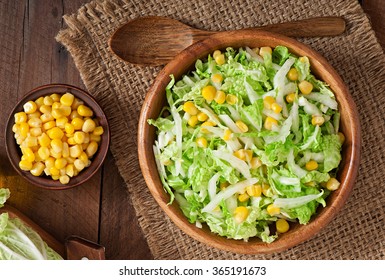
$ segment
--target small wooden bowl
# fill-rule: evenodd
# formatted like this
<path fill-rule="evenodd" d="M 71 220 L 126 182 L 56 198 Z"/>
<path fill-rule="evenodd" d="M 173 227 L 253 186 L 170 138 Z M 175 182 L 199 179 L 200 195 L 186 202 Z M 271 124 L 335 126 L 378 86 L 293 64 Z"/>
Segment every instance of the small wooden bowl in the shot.
<path fill-rule="evenodd" d="M 249 254 L 271 253 L 285 250 L 313 237 L 335 217 L 346 201 L 352 189 L 359 165 L 360 149 L 360 128 L 358 114 L 353 100 L 346 86 L 338 74 L 326 60 L 319 54 L 306 45 L 295 40 L 281 35 L 260 31 L 236 31 L 217 34 L 186 49 L 182 52 L 160 72 L 154 83 L 148 92 L 142 107 L 139 123 L 138 138 L 138 150 L 141 169 L 147 184 L 153 196 L 160 206 L 179 228 L 192 237 L 208 245 L 221 249 L 238 253 Z M 253 47 L 269 46 L 273 47 L 281 45 L 288 47 L 291 52 L 299 56 L 306 56 L 310 59 L 312 71 L 315 76 L 329 84 L 336 95 L 341 114 L 341 129 L 346 138 L 343 148 L 342 157 L 338 178 L 341 183 L 340 188 L 329 196 L 325 208 L 319 207 L 318 211 L 309 224 L 304 226 L 297 224 L 291 227 L 290 231 L 279 236 L 277 240 L 269 244 L 263 243 L 259 238 L 252 238 L 247 242 L 225 238 L 211 232 L 206 225 L 201 229 L 188 222 L 176 202 L 169 205 L 170 197 L 164 190 L 158 174 L 152 147 L 156 136 L 155 128 L 147 123 L 147 119 L 154 119 L 158 117 L 162 108 L 166 103 L 165 89 L 172 73 L 177 81 L 185 74 L 194 67 L 195 61 L 200 58 L 204 58 L 215 50 L 230 47 L 236 48 L 248 46 Z"/>
<path fill-rule="evenodd" d="M 31 183 L 39 187 L 52 190 L 59 190 L 68 189 L 79 185 L 85 182 L 93 176 L 101 166 L 103 163 L 109 148 L 110 138 L 110 133 L 107 119 L 103 111 L 94 98 L 84 90 L 70 85 L 62 84 L 51 84 L 41 86 L 30 91 L 19 101 L 12 111 L 8 119 L 6 129 L 6 151 L 11 164 L 20 175 Z M 41 176 L 37 177 L 32 175 L 29 171 L 24 171 L 19 168 L 19 163 L 21 156 L 21 151 L 15 140 L 12 128 L 15 122 L 14 119 L 14 114 L 23 110 L 23 105 L 30 100 L 35 100 L 41 96 L 49 95 L 53 93 L 63 94 L 69 92 L 80 99 L 93 110 L 95 119 L 96 117 L 104 130 L 104 132 L 101 137 L 101 141 L 99 145 L 98 150 L 91 160 L 91 165 L 83 169 L 78 175 L 71 178 L 68 184 L 64 185 L 47 176 Z"/>

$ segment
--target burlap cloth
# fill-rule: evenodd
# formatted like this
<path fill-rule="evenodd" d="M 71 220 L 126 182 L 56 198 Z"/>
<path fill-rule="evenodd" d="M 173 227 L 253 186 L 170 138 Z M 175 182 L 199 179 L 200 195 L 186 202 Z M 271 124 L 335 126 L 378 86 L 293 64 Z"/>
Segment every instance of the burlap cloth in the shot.
<path fill-rule="evenodd" d="M 111 150 L 129 191 L 142 229 L 155 259 L 385 259 L 385 181 L 384 176 L 385 160 L 385 56 L 377 40 L 367 17 L 356 0 L 294 0 L 267 1 L 263 0 L 246 1 L 236 0 L 232 1 L 146 0 L 109 0 L 91 2 L 80 8 L 76 14 L 64 17 L 67 27 L 60 31 L 56 39 L 64 45 L 72 56 L 80 73 L 85 85 L 100 103 L 109 118 L 112 135 Z M 343 16 L 347 22 L 347 31 L 344 35 L 330 38 L 308 38 L 299 40 L 308 44 L 323 55 L 336 69 L 347 84 L 360 112 L 362 131 L 362 158 L 358 177 L 351 196 L 340 214 L 324 229 L 316 236 L 310 240 L 284 252 L 266 255 L 241 255 L 215 249 L 204 245 L 187 236 L 172 223 L 155 202 L 145 184 L 138 164 L 136 131 L 141 105 L 145 95 L 161 67 L 139 67 L 120 61 L 109 52 L 107 43 L 110 36 L 117 27 L 130 20 L 144 15 L 158 15 L 171 17 L 198 28 L 213 30 L 229 30 L 281 22 L 303 18 L 334 15 Z"/>

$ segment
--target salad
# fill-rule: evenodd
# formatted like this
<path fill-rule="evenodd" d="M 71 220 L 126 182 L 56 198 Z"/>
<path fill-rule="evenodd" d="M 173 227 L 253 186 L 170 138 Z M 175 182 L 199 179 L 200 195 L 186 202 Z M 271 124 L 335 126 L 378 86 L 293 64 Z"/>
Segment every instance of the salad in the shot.
<path fill-rule="evenodd" d="M 290 223 L 307 224 L 319 206 L 326 206 L 325 198 L 341 184 L 335 177 L 341 158 L 341 152 L 344 136 L 339 130 L 340 115 L 334 94 L 325 82 L 319 80 L 310 72 L 310 60 L 306 57 L 296 57 L 286 46 L 251 48 L 247 47 L 236 50 L 230 47 L 224 51 L 216 50 L 205 59 L 196 61 L 194 69 L 176 82 L 173 75 L 166 89 L 167 103 L 157 119 L 149 119 L 148 123 L 157 128 L 157 137 L 153 148 L 159 174 L 165 190 L 170 194 L 170 203 L 176 200 L 187 219 L 198 227 L 207 224 L 211 231 L 228 238 L 247 240 L 251 237 L 258 237 L 264 242 L 271 243 L 280 235 L 290 230 Z"/>

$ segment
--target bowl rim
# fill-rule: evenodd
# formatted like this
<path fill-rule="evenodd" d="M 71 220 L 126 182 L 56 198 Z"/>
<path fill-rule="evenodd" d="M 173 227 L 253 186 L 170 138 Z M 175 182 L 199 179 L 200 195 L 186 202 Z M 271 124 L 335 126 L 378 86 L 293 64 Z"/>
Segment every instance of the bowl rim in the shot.
<path fill-rule="evenodd" d="M 64 190 L 73 188 L 84 183 L 94 176 L 102 165 L 107 155 L 110 144 L 110 130 L 107 116 L 97 101 L 86 91 L 78 87 L 72 85 L 61 83 L 53 83 L 39 86 L 26 93 L 15 105 L 12 109 L 8 117 L 5 129 L 5 146 L 7 155 L 10 162 L 13 167 L 20 176 L 24 178 L 30 183 L 40 188 L 52 190 Z M 14 114 L 22 110 L 22 107 L 24 103 L 30 100 L 34 100 L 40 96 L 45 96 L 54 93 L 64 94 L 66 91 L 71 93 L 81 100 L 94 111 L 95 115 L 101 123 L 104 130 L 98 150 L 94 156 L 92 161 L 97 163 L 86 168 L 77 176 L 70 178 L 69 184 L 63 185 L 57 180 L 55 181 L 47 177 L 38 176 L 34 176 L 28 171 L 21 170 L 18 165 L 19 160 L 14 157 L 16 153 L 20 155 L 20 150 L 15 140 L 12 128 L 14 124 Z"/>
<path fill-rule="evenodd" d="M 138 126 L 138 152 L 140 167 L 148 188 L 158 204 L 172 221 L 184 232 L 195 239 L 204 243 L 223 250 L 244 254 L 261 254 L 281 252 L 312 238 L 322 229 L 334 219 L 337 213 L 344 205 L 351 193 L 358 170 L 360 158 L 361 140 L 361 131 L 357 108 L 350 94 L 346 85 L 335 69 L 330 65 L 324 57 L 307 45 L 292 38 L 266 31 L 244 30 L 223 32 L 213 35 L 206 39 L 198 42 L 185 49 L 163 68 L 148 91 L 142 106 Z M 227 239 L 216 234 L 205 231 L 190 223 L 180 210 L 174 210 L 176 201 L 170 206 L 157 173 L 154 157 L 152 152 L 146 149 L 152 143 L 148 140 L 149 126 L 147 119 L 151 118 L 151 102 L 160 102 L 157 98 L 158 92 L 163 92 L 170 80 L 170 74 L 174 75 L 176 80 L 186 73 L 197 59 L 205 57 L 214 50 L 237 45 L 246 46 L 245 42 L 254 41 L 269 41 L 271 46 L 283 45 L 288 47 L 290 51 L 299 55 L 305 55 L 309 57 L 313 73 L 314 68 L 324 70 L 323 80 L 332 81 L 337 85 L 339 90 L 335 92 L 338 103 L 342 100 L 349 106 L 342 108 L 349 117 L 350 123 L 348 128 L 351 134 L 351 143 L 346 144 L 346 153 L 345 164 L 341 175 L 345 180 L 341 181 L 341 187 L 332 194 L 331 202 L 316 215 L 312 219 L 306 226 L 299 225 L 288 238 L 284 234 L 273 242 L 269 244 L 257 241 L 253 243 L 240 240 Z M 179 61 L 187 62 L 190 66 L 180 67 Z M 246 249 L 244 244 L 248 244 Z"/>

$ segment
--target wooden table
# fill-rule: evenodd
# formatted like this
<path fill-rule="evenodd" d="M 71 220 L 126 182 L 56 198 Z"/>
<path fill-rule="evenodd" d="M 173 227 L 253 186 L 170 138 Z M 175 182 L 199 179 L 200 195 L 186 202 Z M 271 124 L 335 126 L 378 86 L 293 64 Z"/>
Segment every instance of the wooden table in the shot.
<path fill-rule="evenodd" d="M 10 165 L 4 147 L 4 131 L 8 116 L 16 102 L 30 90 L 42 84 L 55 83 L 67 83 L 85 89 L 78 72 L 69 54 L 54 38 L 58 31 L 64 27 L 62 15 L 74 13 L 86 0 L 0 0 L 0 118 L 0 187 L 8 187 L 11 191 L 11 197 L 7 204 L 16 207 L 62 243 L 71 235 L 76 235 L 105 246 L 107 259 L 151 259 L 152 256 L 139 226 L 129 195 L 119 174 L 113 158 L 110 153 L 102 169 L 90 181 L 80 187 L 63 191 L 52 191 L 41 189 L 32 185 L 17 175 Z M 382 45 L 385 49 L 385 7 L 382 0 L 366 0 L 362 2 L 364 8 L 370 15 L 374 27 Z"/>

